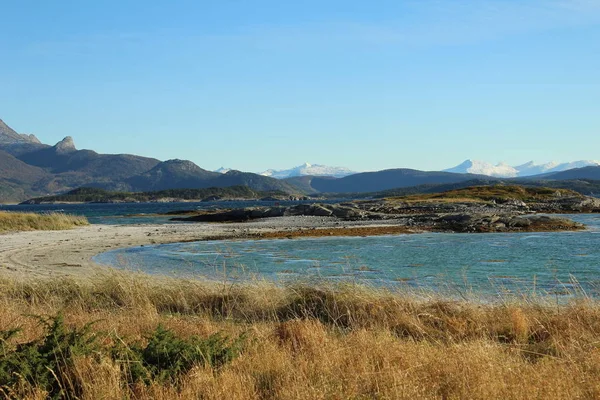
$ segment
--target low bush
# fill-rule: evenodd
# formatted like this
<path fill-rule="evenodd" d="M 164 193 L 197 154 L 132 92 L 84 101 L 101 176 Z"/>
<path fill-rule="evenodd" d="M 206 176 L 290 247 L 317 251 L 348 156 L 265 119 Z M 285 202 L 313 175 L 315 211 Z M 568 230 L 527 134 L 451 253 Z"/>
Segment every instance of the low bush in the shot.
<path fill-rule="evenodd" d="M 45 335 L 40 339 L 25 343 L 12 347 L 9 343 L 18 333 L 19 329 L 13 329 L 6 331 L 0 331 L 0 337 L 2 353 L 0 360 L 0 386 L 14 386 L 25 383 L 33 385 L 46 391 L 52 399 L 65 397 L 66 393 L 80 393 L 79 388 L 73 382 L 69 374 L 73 367 L 74 357 L 90 355 L 97 349 L 96 336 L 91 333 L 92 322 L 87 324 L 82 328 L 67 330 L 64 324 L 64 318 L 61 313 L 53 318 L 38 318 L 46 331 Z"/>
<path fill-rule="evenodd" d="M 85 382 L 81 382 L 76 370 L 76 362 L 77 358 L 92 357 L 98 362 L 103 358 L 110 358 L 115 365 L 121 366 L 122 381 L 130 386 L 167 381 L 175 384 L 178 378 L 187 373 L 195 366 L 203 366 L 217 369 L 239 356 L 246 338 L 243 334 L 232 340 L 218 332 L 205 338 L 194 336 L 185 339 L 181 338 L 160 324 L 147 339 L 147 344 L 136 343 L 130 344 L 116 338 L 103 347 L 98 340 L 99 332 L 92 332 L 93 322 L 89 322 L 82 327 L 69 329 L 65 326 L 63 314 L 59 314 L 50 318 L 37 317 L 46 333 L 42 338 L 15 345 L 11 344 L 19 333 L 20 329 L 0 330 L 0 393 L 8 397 L 19 397 L 14 388 L 34 388 L 45 393 L 49 399 L 81 398 Z"/>
<path fill-rule="evenodd" d="M 205 339 L 194 336 L 187 339 L 178 338 L 173 332 L 159 325 L 148 339 L 148 343 L 144 346 L 137 344 L 127 346 L 119 343 L 111 349 L 112 358 L 116 361 L 124 364 L 130 383 L 159 381 L 160 382 L 169 381 L 174 382 L 178 376 L 185 374 L 194 366 L 206 366 L 217 369 L 237 357 L 241 350 L 246 336 L 242 335 L 232 340 L 218 332 Z"/>

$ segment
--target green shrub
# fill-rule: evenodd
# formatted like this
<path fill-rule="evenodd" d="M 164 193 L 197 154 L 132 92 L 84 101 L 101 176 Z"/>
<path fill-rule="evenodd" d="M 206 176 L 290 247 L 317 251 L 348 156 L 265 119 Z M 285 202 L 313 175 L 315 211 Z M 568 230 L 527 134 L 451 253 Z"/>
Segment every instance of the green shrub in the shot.
<path fill-rule="evenodd" d="M 218 333 L 212 335 L 205 339 L 194 336 L 187 339 L 177 338 L 174 333 L 159 325 L 149 338 L 147 345 L 143 346 L 137 344 L 130 346 L 119 345 L 112 350 L 113 359 L 126 364 L 128 376 L 130 382 L 157 380 L 162 381 L 174 381 L 176 377 L 187 372 L 195 365 L 205 365 L 214 368 L 219 368 L 239 355 L 245 340 L 244 334 L 233 340 Z"/>
<path fill-rule="evenodd" d="M 91 332 L 92 322 L 79 329 L 66 329 L 62 313 L 56 316 L 49 318 L 38 317 L 47 333 L 40 339 L 17 345 L 11 345 L 12 339 L 19 333 L 18 329 L 0 331 L 0 393 L 11 393 L 13 388 L 24 385 L 41 389 L 47 392 L 49 398 L 80 398 L 82 390 L 74 373 L 74 357 L 95 355 L 100 358 L 104 353 L 114 361 L 123 365 L 122 371 L 127 382 L 131 384 L 142 382 L 148 384 L 154 381 L 169 381 L 175 383 L 179 376 L 186 373 L 195 365 L 203 365 L 218 369 L 238 356 L 245 341 L 245 334 L 232 340 L 218 333 L 203 339 L 196 336 L 185 339 L 178 338 L 173 332 L 159 325 L 149 337 L 145 347 L 137 343 L 131 345 L 116 339 L 113 344 L 101 348 L 97 343 L 95 334 Z"/>
<path fill-rule="evenodd" d="M 46 390 L 50 398 L 60 398 L 65 397 L 67 392 L 77 395 L 79 391 L 73 379 L 70 379 L 69 373 L 72 369 L 74 356 L 92 354 L 97 348 L 95 341 L 96 337 L 90 331 L 93 323 L 86 324 L 82 329 L 67 330 L 64 325 L 64 319 L 62 313 L 52 318 L 38 318 L 47 331 L 43 338 L 11 347 L 8 341 L 18 334 L 18 330 L 0 331 L 0 338 L 2 354 L 0 360 L 0 386 L 12 387 L 18 383 L 28 383 Z"/>

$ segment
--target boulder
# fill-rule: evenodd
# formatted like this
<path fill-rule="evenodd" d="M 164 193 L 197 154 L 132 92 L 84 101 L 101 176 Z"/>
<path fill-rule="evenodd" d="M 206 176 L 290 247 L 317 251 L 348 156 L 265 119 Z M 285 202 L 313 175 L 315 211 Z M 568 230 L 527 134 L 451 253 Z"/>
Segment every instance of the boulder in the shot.
<path fill-rule="evenodd" d="M 530 226 L 532 221 L 528 218 L 524 217 L 514 217 L 508 221 L 508 226 L 518 228 L 525 228 Z"/>
<path fill-rule="evenodd" d="M 332 216 L 333 212 L 329 209 L 321 205 L 314 205 L 314 207 L 311 214 L 309 215 L 325 217 Z"/>

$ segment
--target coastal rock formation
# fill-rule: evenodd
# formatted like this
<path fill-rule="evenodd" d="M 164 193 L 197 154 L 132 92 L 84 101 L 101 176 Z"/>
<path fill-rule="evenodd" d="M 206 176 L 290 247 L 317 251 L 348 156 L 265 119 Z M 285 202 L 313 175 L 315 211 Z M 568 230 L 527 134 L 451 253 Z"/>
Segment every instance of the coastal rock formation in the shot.
<path fill-rule="evenodd" d="M 420 230 L 462 232 L 496 232 L 573 230 L 582 229 L 583 225 L 564 218 L 523 214 L 530 212 L 527 206 L 517 202 L 508 202 L 504 204 L 462 203 L 444 203 L 398 204 L 392 206 L 384 202 L 358 202 L 354 203 L 328 204 L 304 204 L 286 207 L 282 206 L 270 207 L 253 207 L 221 210 L 199 211 L 190 216 L 173 218 L 174 221 L 203 222 L 241 222 L 264 218 L 291 216 L 304 216 L 334 218 L 345 221 L 370 220 L 370 221 L 385 220 L 393 221 L 395 224 Z M 581 204 L 568 202 L 569 208 L 573 203 L 577 206 Z"/>
<path fill-rule="evenodd" d="M 384 219 L 392 217 L 378 214 L 380 213 L 364 211 L 356 207 L 347 206 L 336 204 L 301 204 L 293 206 L 253 207 L 230 209 L 223 209 L 211 211 L 201 211 L 190 217 L 182 218 L 174 218 L 171 220 L 178 221 L 213 222 L 247 221 L 256 219 L 289 216 L 304 216 L 335 217 L 345 220 L 372 219 Z"/>
<path fill-rule="evenodd" d="M 545 216 L 530 215 L 526 216 L 506 215 L 480 215 L 458 214 L 451 214 L 432 220 L 433 230 L 449 231 L 466 233 L 475 232 L 479 233 L 486 232 L 545 231 L 564 231 L 583 229 L 583 225 L 565 218 Z"/>
<path fill-rule="evenodd" d="M 570 213 L 572 212 L 577 213 L 581 212 L 594 213 L 600 213 L 600 198 L 582 196 L 580 197 L 558 197 L 554 200 L 542 203 L 530 204 L 529 207 L 531 211 L 547 213 Z"/>

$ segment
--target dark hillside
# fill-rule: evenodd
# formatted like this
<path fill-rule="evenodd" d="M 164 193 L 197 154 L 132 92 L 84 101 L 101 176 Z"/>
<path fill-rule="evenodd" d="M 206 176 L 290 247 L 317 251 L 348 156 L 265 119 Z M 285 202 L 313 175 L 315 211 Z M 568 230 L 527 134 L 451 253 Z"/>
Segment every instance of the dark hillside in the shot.
<path fill-rule="evenodd" d="M 373 172 L 360 173 L 337 179 L 325 178 L 316 177 L 312 179 L 311 186 L 320 192 L 329 193 L 346 193 L 375 192 L 384 190 L 428 184 L 456 183 L 474 179 L 479 177 L 484 178 L 490 178 L 477 175 L 469 174 L 461 174 L 442 172 L 432 172 L 409 169 L 390 169 L 381 171 Z"/>
<path fill-rule="evenodd" d="M 212 181 L 214 187 L 224 187 L 238 185 L 243 185 L 259 191 L 282 191 L 288 193 L 305 193 L 296 187 L 283 180 L 279 180 L 274 178 L 264 176 L 257 174 L 233 170 L 221 175 Z"/>
<path fill-rule="evenodd" d="M 159 163 L 156 159 L 126 154 L 99 154 L 91 150 L 77 150 L 71 138 L 67 137 L 54 146 L 20 155 L 18 158 L 28 164 L 44 168 L 50 172 L 56 174 L 71 172 L 83 174 L 89 177 L 105 177 L 113 181 L 124 179 L 147 171 Z"/>
<path fill-rule="evenodd" d="M 544 175 L 544 179 L 553 180 L 577 179 L 600 180 L 600 166 L 587 166 L 589 167 L 578 168 L 559 172 L 550 174 Z"/>
<path fill-rule="evenodd" d="M 5 180 L 14 182 L 15 183 L 20 182 L 32 184 L 39 181 L 48 175 L 43 169 L 27 164 L 16 158 L 7 152 L 0 150 L 0 178 Z"/>
<path fill-rule="evenodd" d="M 286 196 L 285 192 L 262 192 L 253 190 L 246 186 L 232 186 L 234 187 L 218 188 L 214 187 L 202 189 L 176 189 L 148 192 L 119 192 L 87 187 L 78 188 L 63 194 L 33 198 L 23 203 L 28 204 L 57 203 L 64 202 L 142 202 L 166 200 L 170 201 L 174 199 L 187 200 L 202 200 L 207 198 L 216 199 L 258 199 L 269 196 Z"/>
<path fill-rule="evenodd" d="M 151 191 L 180 188 L 202 188 L 212 186 L 208 182 L 221 176 L 221 174 L 205 170 L 190 161 L 174 159 L 158 163 L 153 168 L 138 175 L 130 177 L 126 181 L 134 191 Z"/>

